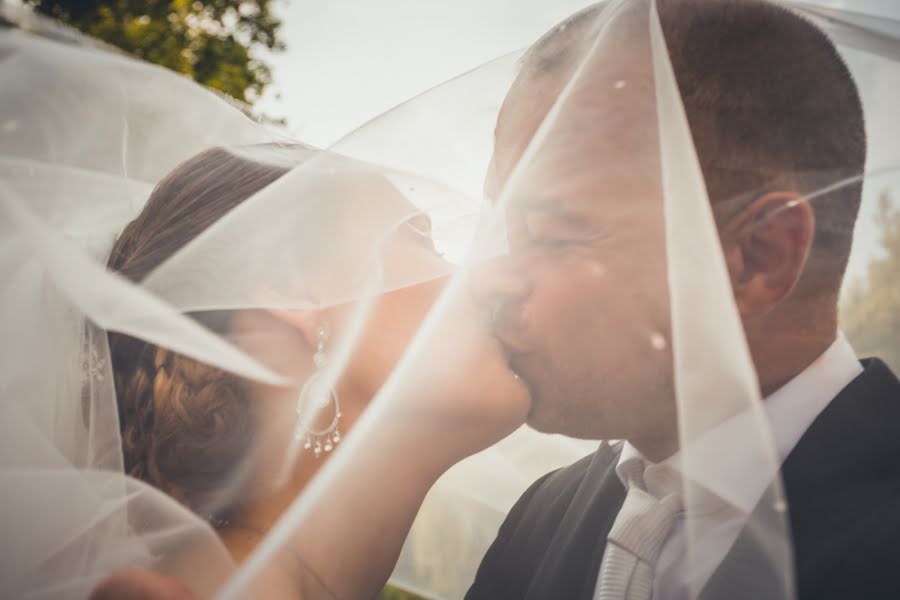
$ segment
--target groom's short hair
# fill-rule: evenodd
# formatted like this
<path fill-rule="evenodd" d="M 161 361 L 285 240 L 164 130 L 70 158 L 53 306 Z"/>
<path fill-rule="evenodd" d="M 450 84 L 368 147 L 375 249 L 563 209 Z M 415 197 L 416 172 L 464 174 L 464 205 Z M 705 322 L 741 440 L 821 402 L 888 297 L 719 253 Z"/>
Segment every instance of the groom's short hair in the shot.
<path fill-rule="evenodd" d="M 747 201 L 770 189 L 789 187 L 806 194 L 834 181 L 863 173 L 866 155 L 866 139 L 862 107 L 857 88 L 848 69 L 830 39 L 806 18 L 762 0 L 658 0 L 660 20 L 712 206 L 753 193 Z M 861 197 L 862 183 L 856 182 L 812 200 L 817 222 L 810 269 L 822 268 L 830 284 L 839 285 L 849 256 L 853 229 Z M 538 78 L 577 65 L 584 41 L 604 6 L 597 5 L 575 14 L 532 46 L 524 58 L 520 79 Z"/>

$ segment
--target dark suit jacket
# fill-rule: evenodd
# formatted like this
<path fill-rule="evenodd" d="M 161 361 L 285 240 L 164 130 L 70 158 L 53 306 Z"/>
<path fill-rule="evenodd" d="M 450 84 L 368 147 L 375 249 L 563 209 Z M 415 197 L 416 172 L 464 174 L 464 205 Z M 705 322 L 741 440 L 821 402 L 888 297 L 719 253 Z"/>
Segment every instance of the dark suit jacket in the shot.
<path fill-rule="evenodd" d="M 900 598 L 900 383 L 886 365 L 876 358 L 863 361 L 864 372 L 849 384 L 817 418 L 782 465 L 782 474 L 793 538 L 797 593 L 801 600 Z M 624 500 L 625 490 L 614 470 L 620 448 L 603 444 L 595 453 L 566 468 L 547 474 L 532 485 L 514 506 L 484 558 L 466 598 L 470 600 L 529 599 L 592 599 L 607 534 Z M 753 543 L 749 532 L 743 531 L 701 595 L 705 599 L 728 598 L 737 575 L 739 590 L 767 578 L 753 577 L 753 566 L 743 564 L 741 548 Z M 753 597 L 764 598 L 771 595 L 762 590 Z"/>

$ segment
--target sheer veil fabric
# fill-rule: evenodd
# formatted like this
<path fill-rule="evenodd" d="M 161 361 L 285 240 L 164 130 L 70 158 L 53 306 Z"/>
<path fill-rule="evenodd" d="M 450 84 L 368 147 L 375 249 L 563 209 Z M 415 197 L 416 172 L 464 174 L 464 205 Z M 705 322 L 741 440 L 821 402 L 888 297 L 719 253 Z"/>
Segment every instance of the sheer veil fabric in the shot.
<path fill-rule="evenodd" d="M 810 347 L 823 332 L 803 316 L 825 296 L 841 300 L 841 326 L 860 354 L 878 354 L 900 369 L 896 294 L 900 228 L 900 120 L 892 104 L 900 85 L 900 20 L 807 2 L 777 4 L 821 28 L 835 44 L 857 88 L 865 117 L 863 156 L 833 150 L 796 157 L 798 129 L 761 141 L 740 128 L 721 136 L 746 136 L 748 151 L 739 153 L 716 136 L 728 118 L 754 116 L 753 99 L 706 93 L 676 41 L 688 25 L 678 17 L 698 4 L 729 11 L 741 1 L 611 0 L 590 6 L 527 48 L 514 48 L 358 127 L 328 149 L 316 149 L 267 130 L 212 93 L 161 69 L 97 49 L 71 47 L 19 31 L 0 31 L 0 219 L 3 276 L 0 449 L 0 533 L 16 547 L 0 559 L 2 596 L 46 598 L 85 597 L 101 577 L 122 566 L 143 565 L 176 577 L 202 596 L 251 597 L 270 566 L 289 556 L 307 566 L 286 583 L 302 597 L 339 597 L 353 570 L 339 558 L 370 540 L 333 539 L 310 524 L 344 476 L 377 490 L 392 470 L 358 472 L 361 457 L 384 453 L 395 466 L 421 460 L 385 434 L 399 423 L 421 423 L 421 431 L 444 430 L 470 453 L 435 482 L 419 511 L 393 572 L 392 582 L 428 597 L 462 598 L 506 513 L 534 479 L 589 454 L 598 446 L 672 423 L 677 452 L 670 460 L 684 505 L 686 596 L 697 598 L 711 571 L 698 548 L 709 542 L 704 517 L 721 510 L 750 533 L 728 597 L 795 597 L 790 529 L 779 474 L 781 459 L 765 406 L 768 366 L 753 349 L 767 347 L 736 297 L 733 272 L 737 241 L 788 230 L 800 251 L 774 289 L 795 301 L 782 317 Z M 281 402 L 263 402 L 243 450 L 202 506 L 187 507 L 125 472 L 108 331 L 144 340 L 281 394 Z M 210 146 L 255 164 L 279 167 L 285 174 L 233 208 L 137 282 L 106 269 L 110 247 L 167 172 Z M 296 397 L 313 373 L 323 387 L 374 397 L 332 455 L 248 559 L 237 566 L 207 521 L 210 514 L 283 486 L 285 478 L 319 460 L 293 432 L 317 427 L 317 411 L 298 413 Z M 530 391 L 529 423 L 503 439 L 466 441 L 475 418 L 491 420 L 494 381 L 478 369 L 491 360 Z M 285 338 L 258 315 L 285 314 L 328 320 L 327 362 L 290 368 L 279 358 Z M 842 145 L 842 134 L 858 140 L 840 109 L 820 100 L 812 74 L 791 87 L 793 123 L 810 126 L 816 144 Z M 729 85 L 756 77 L 753 50 L 731 43 Z M 410 326 L 397 318 L 396 299 L 425 289 L 434 296 Z M 226 333 L 205 327 L 202 315 L 224 312 L 248 317 Z M 370 363 L 386 373 L 384 384 L 369 390 L 359 368 Z M 540 325 L 548 312 L 565 313 L 556 332 Z M 307 529 L 322 536 L 301 549 L 294 542 Z M 373 518 L 362 510 L 339 517 L 351 523 Z M 567 294 L 551 292 L 565 281 L 580 282 Z"/>

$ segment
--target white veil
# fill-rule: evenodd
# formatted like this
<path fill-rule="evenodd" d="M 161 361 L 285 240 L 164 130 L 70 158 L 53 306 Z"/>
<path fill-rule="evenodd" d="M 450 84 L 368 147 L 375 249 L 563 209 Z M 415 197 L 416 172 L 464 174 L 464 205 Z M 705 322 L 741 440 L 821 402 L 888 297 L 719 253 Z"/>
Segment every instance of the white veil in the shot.
<path fill-rule="evenodd" d="M 428 462 L 434 446 L 456 444 L 439 465 L 454 466 L 432 486 L 397 562 L 392 582 L 429 597 L 462 597 L 508 509 L 535 478 L 590 453 L 598 443 L 522 429 L 497 442 L 522 421 L 517 370 L 531 394 L 530 421 L 545 430 L 612 441 L 658 417 L 649 407 L 671 403 L 678 424 L 679 479 L 686 501 L 685 565 L 700 578 L 685 582 L 689 598 L 699 597 L 712 574 L 696 551 L 706 543 L 701 508 L 711 493 L 742 521 L 742 559 L 715 576 L 729 597 L 795 597 L 794 564 L 785 498 L 777 473 L 781 462 L 734 295 L 716 223 L 738 214 L 711 211 L 708 184 L 671 52 L 673 33 L 654 0 L 604 2 L 525 52 L 519 47 L 409 101 L 354 131 L 327 151 L 316 152 L 261 129 L 224 101 L 168 72 L 98 50 L 68 47 L 15 31 L 0 31 L 0 69 L 9 83 L 0 93 L 0 193 L 3 203 L 3 336 L 0 530 L 18 546 L 0 564 L 5 596 L 82 597 L 106 574 L 123 565 L 145 565 L 175 577 L 202 595 L 247 596 L 287 554 L 304 566 L 280 583 L 286 596 L 343 597 L 355 595 L 356 552 L 379 536 L 377 502 L 398 492 L 402 467 Z M 120 333 L 281 392 L 284 402 L 263 402 L 271 429 L 259 428 L 224 480 L 214 509 L 244 501 L 247 473 L 300 472 L 318 459 L 293 434 L 298 422 L 308 432 L 319 428 L 317 411 L 297 413 L 296 397 L 313 372 L 341 397 L 376 396 L 341 441 L 332 457 L 238 570 L 206 520 L 145 483 L 126 476 L 107 331 Z M 804 3 L 784 2 L 833 37 L 862 96 L 869 147 L 865 165 L 835 164 L 808 174 L 787 212 L 808 206 L 826 233 L 845 234 L 846 223 L 819 218 L 819 199 L 862 183 L 862 206 L 844 292 L 844 327 L 858 350 L 896 358 L 896 339 L 874 323 L 896 323 L 897 308 L 887 303 L 891 260 L 872 230 L 880 197 L 884 215 L 897 215 L 898 120 L 890 105 L 900 77 L 900 26 L 897 21 Z M 284 169 L 286 174 L 246 199 L 134 283 L 104 268 L 112 241 L 141 210 L 156 183 L 180 163 L 215 145 L 242 161 Z M 528 362 L 541 330 L 522 327 L 547 307 L 532 303 L 515 315 L 505 294 L 485 300 L 478 279 L 496 291 L 505 278 L 544 286 L 573 273 L 590 283 L 603 310 L 583 322 L 585 333 L 603 330 L 603 337 L 577 341 L 600 359 L 588 372 L 568 373 L 600 388 L 605 410 L 625 411 L 618 430 L 572 423 L 561 399 L 587 403 L 577 388 L 541 388 L 541 365 Z M 279 357 L 287 338 L 263 317 L 288 313 L 305 322 L 330 325 L 326 362 L 290 368 Z M 212 332 L 195 316 L 217 310 L 250 315 L 244 327 Z M 371 494 L 371 512 L 329 514 L 347 493 Z M 771 190 L 754 182 L 734 195 L 734 206 Z M 737 446 L 745 465 L 738 483 L 726 475 Z M 609 247 L 606 258 L 577 261 L 581 247 Z M 584 300 L 570 298 L 554 309 L 583 315 Z M 508 134 L 500 139 L 503 118 L 533 124 Z M 369 562 L 393 564 L 392 551 L 377 546 Z M 738 490 L 750 479 L 759 492 L 749 505 Z M 334 522 L 357 530 L 357 536 L 328 536 Z M 527 268 L 519 263 L 523 249 L 544 254 Z M 583 201 L 605 197 L 602 219 Z M 760 176 L 764 168 L 748 159 L 736 167 Z M 576 216 L 547 218 L 562 204 Z M 429 238 L 446 260 L 421 247 Z M 610 203 L 609 192 L 638 201 Z M 769 222 L 740 223 L 750 233 Z M 490 342 L 492 327 L 506 346 Z"/>
<path fill-rule="evenodd" d="M 277 381 L 279 377 L 253 363 L 152 296 L 103 269 L 113 239 L 140 210 L 155 182 L 179 161 L 225 135 L 238 143 L 267 137 L 238 111 L 187 81 L 163 70 L 97 49 L 72 47 L 8 28 L 0 32 L 0 51 L 5 85 L 2 93 L 3 132 L 0 138 L 4 286 L 2 328 L 4 339 L 21 341 L 3 350 L 2 489 L 2 529 L 7 545 L 0 568 L 4 597 L 84 597 L 110 570 L 131 564 L 149 564 L 191 540 L 209 548 L 210 572 L 226 573 L 231 561 L 209 529 L 175 501 L 139 481 L 124 477 L 118 418 L 105 330 L 114 330 L 158 340 L 180 336 L 201 353 L 218 356 L 240 370 Z"/>

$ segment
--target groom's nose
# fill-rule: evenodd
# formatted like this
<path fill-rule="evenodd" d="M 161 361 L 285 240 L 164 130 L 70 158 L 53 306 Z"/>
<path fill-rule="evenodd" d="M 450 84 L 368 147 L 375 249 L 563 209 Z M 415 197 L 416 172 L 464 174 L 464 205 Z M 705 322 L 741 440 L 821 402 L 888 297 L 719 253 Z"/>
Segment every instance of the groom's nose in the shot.
<path fill-rule="evenodd" d="M 480 264 L 472 270 L 470 281 L 472 293 L 477 303 L 482 306 L 491 322 L 496 323 L 500 314 L 507 314 L 528 297 L 532 291 L 532 284 L 526 267 L 521 260 L 507 255 L 491 259 Z"/>

